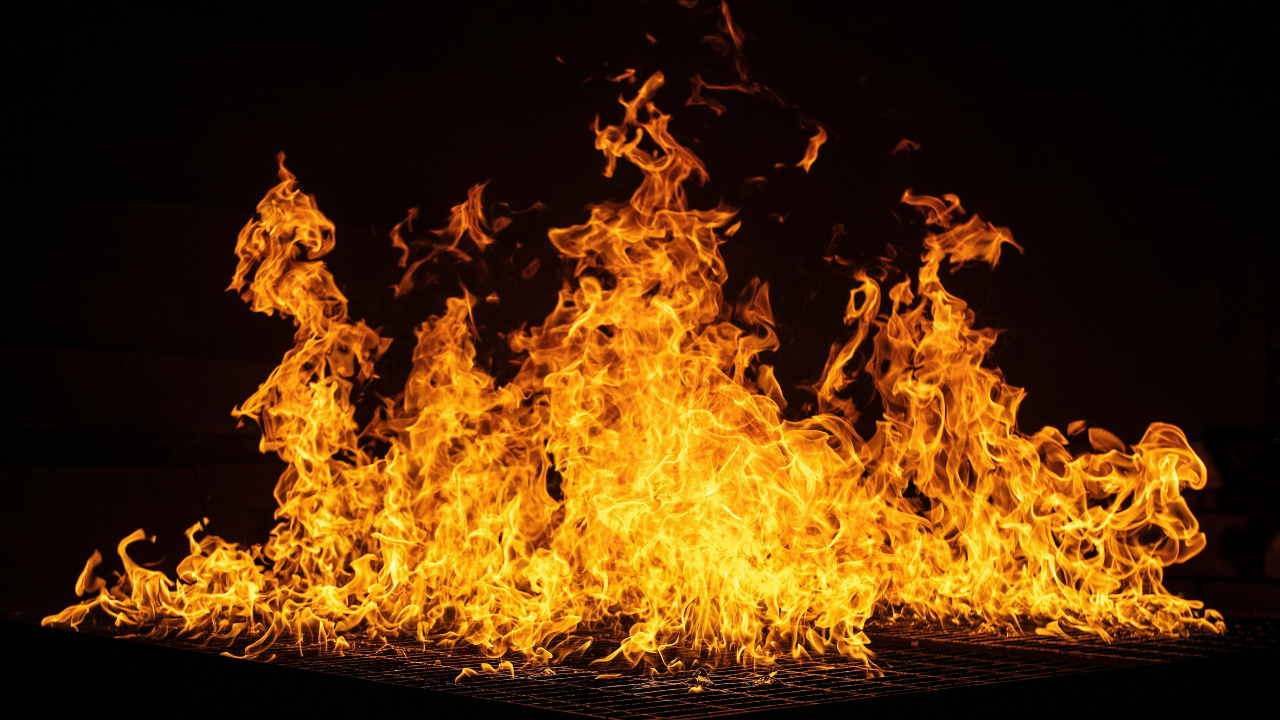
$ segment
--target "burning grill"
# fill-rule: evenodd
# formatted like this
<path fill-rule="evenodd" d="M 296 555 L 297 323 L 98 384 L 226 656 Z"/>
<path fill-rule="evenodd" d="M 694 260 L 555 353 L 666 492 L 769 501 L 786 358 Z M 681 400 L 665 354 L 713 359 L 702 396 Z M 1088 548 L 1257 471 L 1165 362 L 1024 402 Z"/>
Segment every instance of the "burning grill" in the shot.
<path fill-rule="evenodd" d="M 1158 422 L 1133 446 L 1083 421 L 1028 434 L 1015 421 L 1024 394 L 985 362 L 997 335 L 942 284 L 947 268 L 997 263 L 1011 232 L 965 212 L 956 196 L 901 195 L 923 219 L 921 266 L 891 272 L 889 256 L 850 273 L 845 327 L 800 414 L 783 415 L 789 404 L 763 353 L 780 349 L 766 281 L 750 279 L 733 305 L 723 300 L 728 268 L 718 249 L 743 227 L 732 207 L 694 208 L 685 186 L 708 179 L 705 164 L 671 132 L 656 97 L 666 78 L 657 71 L 623 95 L 622 120 L 594 129 L 609 178 L 621 160 L 643 177 L 629 201 L 593 204 L 586 222 L 546 231 L 571 276 L 543 324 L 501 335 L 519 370 L 509 379 L 481 367 L 477 314 L 503 300 L 480 289 L 494 267 L 529 280 L 541 261 L 515 260 L 520 243 L 498 234 L 524 212 L 485 202 L 481 183 L 451 210 L 447 226 L 413 237 L 414 209 L 390 234 L 404 272 L 393 297 L 411 292 L 427 269 L 476 263 L 475 280 L 418 327 L 404 389 L 363 413 L 391 338 L 354 316 L 322 257 L 334 248 L 336 228 L 279 158 L 279 178 L 239 237 L 233 287 L 253 310 L 295 319 L 295 347 L 234 415 L 261 424 L 263 448 L 290 464 L 276 487 L 278 524 L 265 545 L 244 546 L 206 533 L 207 519 L 188 529 L 190 551 L 172 577 L 130 558 L 127 547 L 148 537 L 139 529 L 116 546 L 124 569 L 113 586 L 95 573 L 103 555 L 92 554 L 74 587 L 85 601 L 44 619 L 45 625 L 80 627 L 102 614 L 151 638 L 312 670 L 590 715 L 676 717 L 787 708 L 1210 656 L 1276 643 L 1272 624 L 1242 621 L 1228 635 L 1218 613 L 1163 587 L 1163 568 L 1197 555 L 1207 541 L 1181 493 L 1205 487 L 1207 470 L 1179 428 Z M 884 611 L 1031 633 L 1004 636 L 899 625 L 863 628 Z M 800 162 L 774 163 L 773 169 L 808 173 L 829 136 L 819 123 L 802 118 L 809 142 Z M 701 91 L 760 93 L 738 62 L 739 84 L 695 84 L 685 107 L 710 104 Z M 742 49 L 727 4 L 719 4 L 723 47 Z M 859 377 L 873 385 L 877 400 L 863 407 L 851 398 Z M 865 438 L 856 427 L 869 406 L 880 418 Z M 607 80 L 636 85 L 633 68 Z"/>
<path fill-rule="evenodd" d="M 410 641 L 355 641 L 341 654 L 312 647 L 278 643 L 257 657 L 278 665 L 310 671 L 592 717 L 625 718 L 711 717 L 770 710 L 788 710 L 875 698 L 889 698 L 946 689 L 997 685 L 1032 679 L 1096 673 L 1123 668 L 1254 653 L 1280 657 L 1280 619 L 1232 619 L 1227 634 L 1124 639 L 1108 643 L 1093 638 L 1065 639 L 1034 635 L 1006 636 L 924 627 L 881 626 L 868 630 L 877 654 L 875 669 L 840 656 L 799 663 L 786 658 L 775 665 L 752 669 L 732 663 L 713 668 L 697 664 L 682 672 L 656 676 L 614 671 L 590 664 L 621 639 L 594 644 L 600 651 L 585 653 L 555 668 L 463 673 L 494 661 L 468 646 L 446 651 Z M 247 641 L 225 646 L 166 640 L 160 644 L 204 653 L 242 650 Z"/>

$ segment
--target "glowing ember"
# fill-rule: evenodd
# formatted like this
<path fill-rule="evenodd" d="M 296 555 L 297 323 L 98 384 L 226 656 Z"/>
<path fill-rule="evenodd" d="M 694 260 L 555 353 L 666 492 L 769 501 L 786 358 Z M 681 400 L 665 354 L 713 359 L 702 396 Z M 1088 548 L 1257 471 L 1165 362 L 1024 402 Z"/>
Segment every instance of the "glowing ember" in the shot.
<path fill-rule="evenodd" d="M 777 347 L 767 283 L 753 282 L 736 308 L 723 302 L 726 268 L 718 248 L 737 228 L 733 208 L 689 209 L 683 185 L 708 177 L 701 160 L 667 133 L 668 118 L 651 102 L 664 77 L 655 73 L 625 102 L 622 121 L 595 130 L 609 175 L 621 159 L 644 177 L 628 202 L 593 205 L 585 224 L 550 231 L 550 241 L 577 270 L 542 325 L 506 336 L 524 362 L 514 380 L 504 386 L 476 366 L 470 293 L 448 300 L 445 312 L 420 325 L 407 385 L 363 428 L 355 420 L 351 391 L 369 379 L 390 341 L 347 313 L 347 302 L 320 258 L 334 247 L 334 228 L 285 168 L 239 237 L 233 287 L 255 311 L 292 316 L 297 342 L 263 386 L 234 413 L 261 423 L 263 452 L 274 451 L 290 465 L 276 486 L 279 524 L 264 547 L 243 548 L 190 528 L 190 550 L 175 580 L 132 562 L 124 548 L 146 536 L 140 530 L 118 546 L 126 572 L 112 588 L 94 575 L 96 551 L 76 584 L 77 593 L 98 595 L 43 621 L 75 628 L 95 609 L 150 633 L 257 638 L 245 653 L 253 656 L 281 638 L 346 647 L 348 637 L 410 636 L 437 644 L 471 643 L 496 659 L 514 651 L 535 665 L 560 661 L 603 632 L 626 637 L 610 658 L 665 666 L 662 649 L 730 653 L 744 663 L 833 652 L 870 661 L 864 627 L 872 618 L 948 622 L 1004 631 L 1181 633 L 1222 628 L 1218 614 L 1164 591 L 1162 568 L 1198 553 L 1205 541 L 1180 492 L 1205 484 L 1205 469 L 1177 427 L 1155 423 L 1129 453 L 1110 434 L 1089 430 L 1097 453 L 1073 457 L 1060 430 L 1019 433 L 1014 422 L 1023 393 L 981 362 L 997 336 L 941 284 L 943 265 L 997 262 L 1010 233 L 963 212 L 956 197 L 903 196 L 931 225 L 917 278 L 886 289 L 861 272 L 844 313 L 850 336 L 833 347 L 816 391 L 819 412 L 799 421 L 782 420 L 783 392 L 759 354 Z M 416 263 L 398 228 L 392 234 L 407 269 L 395 293 L 407 292 L 419 267 L 438 255 L 482 255 L 502 224 L 485 219 L 478 185 Z M 871 376 L 884 412 L 869 439 L 853 430 L 859 410 L 841 393 L 858 373 Z M 828 134 L 817 124 L 801 165 L 807 172 Z M 551 468 L 562 476 L 560 501 L 546 490 Z M 513 674 L 510 661 L 482 670 Z M 387 450 L 372 455 L 370 437 Z"/>

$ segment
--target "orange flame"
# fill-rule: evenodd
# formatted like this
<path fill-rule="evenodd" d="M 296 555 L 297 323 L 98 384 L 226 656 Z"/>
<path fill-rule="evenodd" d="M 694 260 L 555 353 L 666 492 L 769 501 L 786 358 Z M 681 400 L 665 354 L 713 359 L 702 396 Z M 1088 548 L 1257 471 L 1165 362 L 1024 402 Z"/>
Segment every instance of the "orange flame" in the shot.
<path fill-rule="evenodd" d="M 691 88 L 691 94 L 686 102 L 686 106 L 702 105 L 711 108 L 717 115 L 721 115 L 726 109 L 725 105 L 714 99 L 705 97 L 702 92 L 703 88 L 707 87 L 700 75 L 695 75 L 690 78 Z"/>
<path fill-rule="evenodd" d="M 904 137 L 894 148 L 890 154 L 895 155 L 902 153 L 920 149 L 920 144 L 905 138 Z"/>
<path fill-rule="evenodd" d="M 819 148 L 828 141 L 828 136 L 824 127 L 820 124 L 814 123 L 816 127 L 816 133 L 810 139 L 804 157 L 796 166 L 802 168 L 808 173 L 813 164 L 817 160 Z"/>
<path fill-rule="evenodd" d="M 870 662 L 865 626 L 874 618 L 949 622 L 994 630 L 1095 633 L 1220 631 L 1219 615 L 1164 591 L 1162 568 L 1198 553 L 1205 540 L 1180 493 L 1205 485 L 1205 469 L 1178 428 L 1157 422 L 1129 452 L 1110 433 L 1089 431 L 1097 453 L 1073 457 L 1060 430 L 1018 431 L 1015 417 L 1024 393 L 983 362 L 998 333 L 974 326 L 974 312 L 942 286 L 942 266 L 997 262 L 1011 234 L 963 211 L 957 198 L 902 195 L 930 227 L 918 276 L 883 291 L 873 274 L 857 271 L 844 316 L 850 336 L 834 345 L 815 391 L 818 414 L 785 421 L 783 391 L 760 353 L 778 348 L 767 284 L 754 279 L 734 306 L 723 301 L 726 266 L 718 248 L 740 225 L 732 208 L 690 209 L 684 184 L 708 179 L 703 162 L 673 137 L 652 99 L 664 78 L 655 73 L 627 100 L 621 122 L 594 130 L 610 176 L 621 159 L 643 176 L 628 202 L 595 204 L 584 224 L 550 231 L 550 242 L 576 268 L 542 325 L 507 336 L 523 363 L 515 380 L 502 386 L 476 364 L 471 293 L 447 300 L 443 313 L 420 324 L 406 387 L 362 429 L 355 420 L 352 389 L 368 381 L 390 341 L 347 314 L 347 303 L 321 259 L 334 245 L 334 228 L 285 168 L 238 239 L 234 288 L 254 311 L 289 315 L 297 325 L 295 344 L 264 384 L 234 414 L 261 424 L 263 452 L 275 452 L 290 465 L 275 488 L 279 522 L 266 545 L 246 549 L 190 528 L 190 552 L 173 579 L 131 562 L 126 551 L 141 530 L 119 543 L 126 571 L 110 589 L 92 574 L 101 556 L 91 557 L 75 589 L 98 595 L 43 621 L 76 628 L 95 609 L 150 633 L 254 638 L 245 655 L 257 655 L 281 637 L 347 648 L 347 636 L 408 636 L 443 645 L 468 642 L 495 659 L 515 651 L 533 666 L 560 661 L 592 644 L 584 632 L 624 636 L 608 658 L 666 666 L 663 651 L 726 652 L 746 663 L 833 652 Z M 456 253 L 465 234 L 482 254 L 493 241 L 477 185 L 453 213 L 432 254 Z M 868 439 L 853 428 L 860 411 L 843 392 L 860 372 L 871 377 L 884 412 Z M 802 166 L 808 169 L 825 134 L 821 125 Z M 560 500 L 547 491 L 552 470 L 561 476 Z M 506 662 L 484 672 L 515 672 Z M 367 439 L 389 448 L 375 455 Z"/>

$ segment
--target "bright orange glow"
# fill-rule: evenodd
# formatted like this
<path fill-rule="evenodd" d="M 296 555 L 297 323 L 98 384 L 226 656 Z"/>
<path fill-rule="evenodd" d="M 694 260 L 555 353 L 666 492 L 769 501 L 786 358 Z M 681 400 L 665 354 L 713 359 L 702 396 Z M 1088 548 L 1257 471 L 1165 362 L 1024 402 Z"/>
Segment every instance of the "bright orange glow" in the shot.
<path fill-rule="evenodd" d="M 245 654 L 254 656 L 282 637 L 342 650 L 348 637 L 410 636 L 436 645 L 473 644 L 491 658 L 513 658 L 519 666 L 558 662 L 591 643 L 591 634 L 617 634 L 610 660 L 668 667 L 660 652 L 723 650 L 743 663 L 835 653 L 870 662 L 865 627 L 873 618 L 947 623 L 1018 633 L 1185 633 L 1221 629 L 1219 617 L 1200 604 L 1170 595 L 1161 584 L 1164 566 L 1189 558 L 1205 545 L 1181 492 L 1205 485 L 1205 468 L 1176 426 L 1157 423 L 1128 451 L 1114 435 L 1089 429 L 1096 453 L 1073 456 L 1057 428 L 1026 434 L 1015 427 L 1023 391 L 983 364 L 997 331 L 976 327 L 973 311 L 943 287 L 942 269 L 977 262 L 995 265 L 1006 245 L 1017 246 L 1008 230 L 964 214 L 958 199 L 903 194 L 930 227 L 917 276 L 887 288 L 858 271 L 843 317 L 849 333 L 834 346 L 814 388 L 819 409 L 809 417 L 783 420 L 788 401 L 761 353 L 778 348 L 768 284 L 754 279 L 736 306 L 724 302 L 726 271 L 719 247 L 739 228 L 735 209 L 688 207 L 686 183 L 708 179 L 704 163 L 667 131 L 669 118 L 652 103 L 664 76 L 653 74 L 624 102 L 617 124 L 595 126 L 608 175 L 624 161 L 642 174 L 628 202 L 595 204 L 582 224 L 550 231 L 550 243 L 576 266 L 541 326 L 506 336 L 523 361 L 517 377 L 501 386 L 475 363 L 476 332 L 470 315 L 477 299 L 465 291 L 417 328 L 412 371 L 401 394 L 389 399 L 366 427 L 356 423 L 352 391 L 374 376 L 374 366 L 391 342 L 349 314 L 344 297 L 321 258 L 335 246 L 333 225 L 280 162 L 279 183 L 240 234 L 232 284 L 252 309 L 294 318 L 295 346 L 236 414 L 262 426 L 261 451 L 277 453 L 288 465 L 275 490 L 278 523 L 265 546 L 244 548 L 201 532 L 207 521 L 189 529 L 190 553 L 173 580 L 130 560 L 126 548 L 146 536 L 139 530 L 117 547 L 126 572 L 111 588 L 94 576 L 96 552 L 75 585 L 78 593 L 98 594 L 43 621 L 73 628 L 100 609 L 122 626 L 164 634 L 256 638 Z M 481 184 L 472 189 L 400 284 L 410 285 L 416 268 L 443 253 L 466 261 L 465 237 L 482 256 L 500 227 L 484 218 Z M 869 375 L 884 408 L 865 439 L 853 428 L 860 411 L 844 392 L 856 375 Z M 808 171 L 827 133 L 819 125 L 802 165 Z M 511 661 L 482 665 L 480 672 L 515 673 Z M 396 227 L 393 242 L 407 264 L 411 249 Z M 558 471 L 562 500 L 548 493 L 548 472 Z M 364 439 L 379 438 L 390 449 L 373 455 Z"/>

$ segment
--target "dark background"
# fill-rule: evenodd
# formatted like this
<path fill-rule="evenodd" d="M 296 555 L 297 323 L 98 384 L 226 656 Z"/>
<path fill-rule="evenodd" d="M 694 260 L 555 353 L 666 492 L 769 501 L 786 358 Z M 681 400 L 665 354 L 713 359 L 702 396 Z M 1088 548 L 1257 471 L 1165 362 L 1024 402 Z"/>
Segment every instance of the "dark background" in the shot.
<path fill-rule="evenodd" d="M 959 272 L 953 288 L 975 306 L 980 324 L 1007 329 L 992 357 L 1013 384 L 1029 389 L 1020 422 L 1026 430 L 1084 419 L 1135 443 L 1153 420 L 1180 425 L 1214 465 L 1212 487 L 1194 500 L 1212 543 L 1175 588 L 1242 611 L 1274 609 L 1280 554 L 1266 555 L 1276 528 L 1271 460 L 1277 424 L 1273 140 L 1265 107 L 1274 83 L 1261 14 L 1219 3 L 1197 13 L 1022 5 L 978 10 L 957 5 L 734 2 L 754 75 L 797 108 L 722 93 L 727 113 L 682 107 L 692 72 L 727 82 L 730 65 L 700 39 L 715 28 L 715 16 L 671 2 L 367 5 L 342 11 L 254 6 L 157 12 L 64 10 L 12 16 L 5 25 L 5 252 L 2 427 L 4 612 L 30 620 L 66 604 L 83 559 L 140 526 L 159 535 L 154 558 L 171 566 L 184 551 L 181 530 L 205 515 L 229 538 L 260 543 L 270 527 L 276 460 L 258 455 L 253 429 L 237 430 L 228 410 L 251 393 L 290 344 L 291 324 L 251 312 L 229 292 L 235 236 L 273 183 L 278 150 L 338 228 L 338 247 L 328 260 L 356 315 L 399 339 L 381 369 L 389 394 L 405 369 L 413 324 L 440 310 L 461 276 L 478 295 L 498 290 L 503 303 L 480 308 L 484 336 L 545 315 L 564 276 L 544 231 L 583 220 L 586 203 L 627 197 L 636 175 L 604 179 L 589 127 L 595 113 L 615 123 L 619 85 L 600 78 L 629 67 L 669 77 L 657 101 L 675 114 L 674 129 L 708 161 L 713 182 L 692 195 L 701 208 L 723 199 L 742 209 L 743 230 L 725 246 L 731 297 L 753 275 L 770 281 L 784 348 L 771 360 L 797 412 L 806 397 L 794 387 L 817 374 L 839 329 L 849 283 L 824 262 L 836 222 L 849 230 L 834 250 L 862 262 L 894 247 L 910 269 L 922 227 L 897 201 L 903 190 L 958 194 L 968 209 L 1010 229 L 1027 252 L 1007 254 L 999 268 Z M 439 283 L 393 301 L 389 287 L 401 277 L 386 234 L 410 207 L 421 207 L 419 231 L 439 226 L 472 184 L 489 180 L 486 199 L 523 207 L 542 200 L 548 211 L 520 215 L 495 249 L 492 278 L 480 284 L 465 268 L 439 268 Z M 809 135 L 799 118 L 821 120 L 834 134 L 809 175 L 795 169 Z M 525 284 L 514 273 L 537 256 L 544 268 Z M 890 155 L 902 137 L 921 144 L 920 151 Z M 492 341 L 483 349 L 500 372 L 503 356 Z M 741 181 L 760 174 L 769 180 L 753 190 Z"/>

